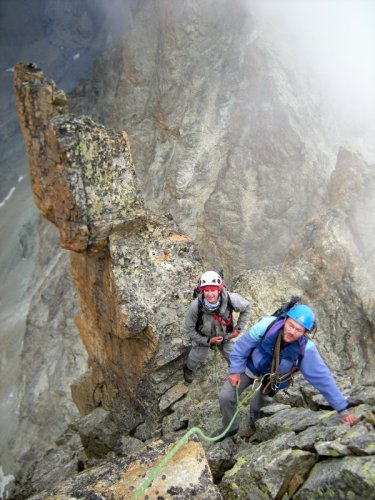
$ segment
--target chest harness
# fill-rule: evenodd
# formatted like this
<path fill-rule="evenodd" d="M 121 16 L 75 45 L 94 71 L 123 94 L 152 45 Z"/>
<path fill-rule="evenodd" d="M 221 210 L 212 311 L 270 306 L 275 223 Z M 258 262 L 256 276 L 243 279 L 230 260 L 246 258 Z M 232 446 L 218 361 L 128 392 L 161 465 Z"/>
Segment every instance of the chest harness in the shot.
<path fill-rule="evenodd" d="M 250 369 L 256 374 L 268 374 L 263 378 L 262 387 L 262 393 L 272 396 L 281 389 L 285 389 L 290 383 L 293 377 L 299 369 L 298 365 L 304 354 L 307 338 L 303 335 L 298 341 L 283 345 L 282 340 L 282 329 L 286 318 L 277 318 L 267 328 L 259 347 L 263 355 L 260 363 L 258 369 L 250 362 Z M 280 359 L 286 359 L 293 363 L 292 367 L 288 372 L 280 373 Z"/>
<path fill-rule="evenodd" d="M 221 316 L 215 312 L 212 315 L 213 317 L 218 323 L 226 328 L 227 333 L 231 333 L 233 330 L 233 318 L 232 313 L 234 309 L 233 305 L 232 305 L 229 293 L 228 292 L 227 306 L 225 314 L 226 318 Z M 198 299 L 198 314 L 196 324 L 196 330 L 200 331 L 200 329 L 203 323 L 203 302 L 200 296 Z"/>

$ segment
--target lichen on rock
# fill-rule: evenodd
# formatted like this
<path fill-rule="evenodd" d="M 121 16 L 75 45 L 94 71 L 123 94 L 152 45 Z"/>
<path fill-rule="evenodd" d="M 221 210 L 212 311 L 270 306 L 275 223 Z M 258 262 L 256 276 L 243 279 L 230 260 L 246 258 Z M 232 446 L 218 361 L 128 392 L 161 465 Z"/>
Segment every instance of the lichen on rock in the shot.
<path fill-rule="evenodd" d="M 84 398 L 85 403 L 76 405 L 88 412 L 87 402 L 91 400 L 94 408 L 100 404 L 114 412 L 115 420 L 121 429 L 131 430 L 142 421 L 153 420 L 158 414 L 158 396 L 182 380 L 181 369 L 188 340 L 182 329 L 182 318 L 193 287 L 192 278 L 200 274 L 201 262 L 191 240 L 183 234 L 170 217 L 157 217 L 146 210 L 135 173 L 128 138 L 125 132 L 115 132 L 95 123 L 88 117 L 76 117 L 69 115 L 63 93 L 57 90 L 55 84 L 45 79 L 42 72 L 33 65 L 18 64 L 15 69 L 15 83 L 18 109 L 29 154 L 32 183 L 35 199 L 42 214 L 56 225 L 60 232 L 61 245 L 71 250 L 71 269 L 81 306 L 81 312 L 77 320 L 81 336 L 89 356 L 91 385 L 84 381 L 85 390 L 95 392 L 95 397 L 85 397 L 76 386 L 74 393 Z M 39 117 L 37 125 L 34 120 L 35 116 Z M 134 414 L 130 420 L 125 415 Z M 158 377 L 152 377 L 157 370 Z"/>

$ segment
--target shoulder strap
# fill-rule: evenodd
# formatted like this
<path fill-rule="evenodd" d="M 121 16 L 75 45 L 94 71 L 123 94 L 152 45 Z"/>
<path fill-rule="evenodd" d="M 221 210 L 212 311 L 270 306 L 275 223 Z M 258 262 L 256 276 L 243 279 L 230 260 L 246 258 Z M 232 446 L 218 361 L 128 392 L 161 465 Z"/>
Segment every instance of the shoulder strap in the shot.
<path fill-rule="evenodd" d="M 233 305 L 230 298 L 229 291 L 227 295 L 228 296 L 227 305 L 229 309 L 230 313 L 229 317 L 227 321 L 222 320 L 215 312 L 213 315 L 216 321 L 217 321 L 224 326 L 228 327 L 227 328 L 228 333 L 230 333 L 231 329 L 233 330 L 233 324 L 232 313 L 234 309 Z M 201 325 L 202 327 L 203 321 L 203 304 L 200 296 L 198 294 L 198 312 L 196 324 L 195 328 L 198 332 Z"/>
<path fill-rule="evenodd" d="M 265 382 L 263 386 L 262 393 L 265 394 L 273 387 L 273 390 L 277 390 L 278 386 L 283 383 L 288 383 L 296 373 L 299 369 L 299 364 L 304 354 L 307 339 L 304 337 L 301 338 L 299 343 L 300 347 L 300 353 L 298 357 L 297 364 L 288 372 L 280 375 L 279 368 L 280 349 L 281 343 L 281 331 L 278 335 L 274 346 L 272 364 L 271 373 Z M 270 329 L 280 318 L 280 317 L 274 320 L 267 328 L 263 338 Z"/>
<path fill-rule="evenodd" d="M 273 355 L 271 372 L 277 377 L 279 376 L 279 358 L 280 354 L 281 336 L 281 332 L 280 332 L 277 337 L 274 347 Z"/>
<path fill-rule="evenodd" d="M 227 293 L 228 297 L 227 304 L 230 311 L 230 313 L 232 313 L 234 309 L 234 307 L 231 301 L 231 299 L 229 291 Z"/>
<path fill-rule="evenodd" d="M 198 332 L 200 330 L 198 329 L 202 326 L 203 322 L 202 318 L 203 314 L 202 310 L 203 306 L 203 304 L 200 296 L 198 294 L 198 313 L 195 328 Z"/>
<path fill-rule="evenodd" d="M 229 316 L 227 321 L 225 325 L 227 328 L 227 333 L 231 333 L 233 330 L 233 315 L 234 307 L 231 300 L 229 291 L 227 291 L 227 307 L 229 310 Z"/>
<path fill-rule="evenodd" d="M 281 319 L 280 317 L 276 317 L 267 327 L 262 337 L 262 339 L 265 337 L 270 330 L 275 324 L 275 323 Z"/>

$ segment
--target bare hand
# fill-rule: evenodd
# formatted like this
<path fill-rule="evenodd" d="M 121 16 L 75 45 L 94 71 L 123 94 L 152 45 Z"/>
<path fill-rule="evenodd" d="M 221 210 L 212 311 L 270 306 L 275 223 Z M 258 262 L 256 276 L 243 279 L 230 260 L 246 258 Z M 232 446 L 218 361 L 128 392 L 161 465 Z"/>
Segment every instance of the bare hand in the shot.
<path fill-rule="evenodd" d="M 221 344 L 219 343 L 223 342 L 223 336 L 219 336 L 215 337 L 212 337 L 210 340 L 210 344 Z"/>
<path fill-rule="evenodd" d="M 234 329 L 231 334 L 230 334 L 228 338 L 231 339 L 238 337 L 240 333 L 237 329 Z"/>
<path fill-rule="evenodd" d="M 239 387 L 240 383 L 240 374 L 229 374 L 228 377 L 228 379 L 232 386 L 237 387 Z"/>
<path fill-rule="evenodd" d="M 340 420 L 345 423 L 349 424 L 350 426 L 354 426 L 358 421 L 359 420 L 358 417 L 353 414 L 348 413 L 340 417 Z"/>

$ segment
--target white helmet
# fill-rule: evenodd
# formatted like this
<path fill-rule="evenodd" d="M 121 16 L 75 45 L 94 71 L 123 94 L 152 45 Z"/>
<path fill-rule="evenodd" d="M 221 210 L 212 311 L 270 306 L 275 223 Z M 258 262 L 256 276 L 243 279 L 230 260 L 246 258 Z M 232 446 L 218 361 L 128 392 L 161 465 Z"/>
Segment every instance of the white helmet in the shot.
<path fill-rule="evenodd" d="M 208 271 L 203 274 L 200 278 L 199 282 L 199 286 L 200 288 L 208 286 L 214 286 L 220 288 L 223 286 L 223 280 L 220 275 L 216 272 L 212 271 Z"/>

